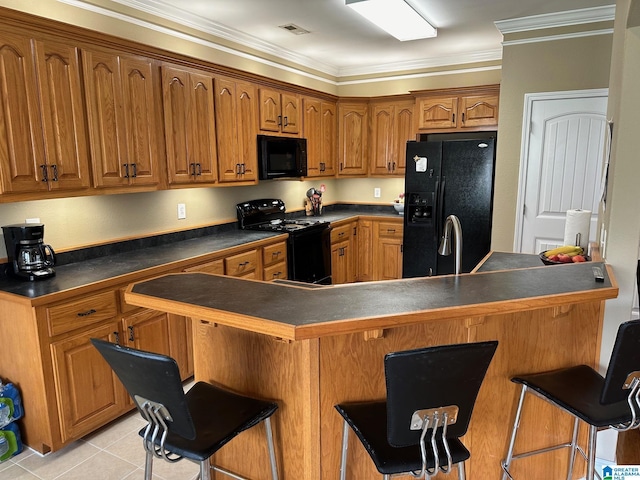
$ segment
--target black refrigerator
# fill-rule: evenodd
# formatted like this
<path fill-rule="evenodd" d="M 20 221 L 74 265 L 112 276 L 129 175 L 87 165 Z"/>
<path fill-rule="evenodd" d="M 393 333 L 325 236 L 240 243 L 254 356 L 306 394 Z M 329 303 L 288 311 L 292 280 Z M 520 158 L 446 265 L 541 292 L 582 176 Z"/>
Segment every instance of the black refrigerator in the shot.
<path fill-rule="evenodd" d="M 456 215 L 460 221 L 462 232 L 462 256 L 461 269 L 463 273 L 470 272 L 490 250 L 496 138 L 495 132 L 474 135 L 473 139 L 446 139 L 446 135 L 439 135 L 432 141 L 407 142 L 406 162 L 403 255 L 403 278 L 451 274 L 455 272 L 455 250 L 448 256 L 439 255 L 437 250 L 442 236 L 444 223 L 448 215 Z"/>

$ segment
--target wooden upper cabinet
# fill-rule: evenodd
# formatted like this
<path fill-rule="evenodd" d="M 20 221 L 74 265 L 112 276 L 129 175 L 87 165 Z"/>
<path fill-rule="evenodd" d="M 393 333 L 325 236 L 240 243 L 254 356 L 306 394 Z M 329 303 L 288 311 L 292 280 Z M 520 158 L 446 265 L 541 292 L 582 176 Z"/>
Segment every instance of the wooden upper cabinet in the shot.
<path fill-rule="evenodd" d="M 438 131 L 445 130 L 481 130 L 490 127 L 497 127 L 498 123 L 499 91 L 499 85 L 454 90 L 445 96 L 444 91 L 428 92 L 416 92 L 416 102 L 417 124 L 418 129 L 422 131 L 434 130 Z"/>
<path fill-rule="evenodd" d="M 218 165 L 218 177 L 221 182 L 236 182 L 251 181 L 255 183 L 257 179 L 257 113 L 258 103 L 256 87 L 251 83 L 221 77 L 214 80 L 214 96 L 217 137 Z"/>
<path fill-rule="evenodd" d="M 378 175 L 399 176 L 404 176 L 406 163 L 405 158 L 406 144 L 407 140 L 415 140 L 415 130 L 413 117 L 414 105 L 414 100 L 402 101 L 396 101 L 377 103 L 372 104 L 371 109 L 372 130 L 371 140 L 370 173 Z"/>
<path fill-rule="evenodd" d="M 259 95 L 260 130 L 271 132 L 278 132 L 292 134 L 298 134 L 300 130 L 301 112 L 299 95 L 266 88 L 260 88 Z"/>
<path fill-rule="evenodd" d="M 162 65 L 163 104 L 168 176 L 169 184 L 214 183 L 217 178 L 217 161 L 213 82 L 213 78 L 206 74 L 169 66 Z"/>
<path fill-rule="evenodd" d="M 159 169 L 160 165 L 159 157 L 161 132 L 158 110 L 159 101 L 156 92 L 154 73 L 156 69 L 154 61 L 148 58 L 118 54 L 111 51 L 91 50 L 82 50 L 84 77 L 92 159 L 94 187 L 111 187 L 133 185 L 157 185 L 160 181 Z"/>
<path fill-rule="evenodd" d="M 368 149 L 368 102 L 339 102 L 338 110 L 339 134 L 339 164 L 338 175 L 342 176 L 357 175 L 366 175 L 367 171 Z"/>
<path fill-rule="evenodd" d="M 337 159 L 337 112 L 336 103 L 310 97 L 304 97 L 302 102 L 303 106 L 303 135 L 307 141 L 307 177 L 330 176 L 335 175 L 335 167 Z"/>
<path fill-rule="evenodd" d="M 0 79 L 0 165 L 2 181 L 1 186 L 3 193 L 45 192 L 51 190 L 83 189 L 89 186 L 89 175 L 85 125 L 80 78 L 78 49 L 66 43 L 43 38 L 30 38 L 4 29 L 0 34 L 0 64 L 3 74 Z"/>

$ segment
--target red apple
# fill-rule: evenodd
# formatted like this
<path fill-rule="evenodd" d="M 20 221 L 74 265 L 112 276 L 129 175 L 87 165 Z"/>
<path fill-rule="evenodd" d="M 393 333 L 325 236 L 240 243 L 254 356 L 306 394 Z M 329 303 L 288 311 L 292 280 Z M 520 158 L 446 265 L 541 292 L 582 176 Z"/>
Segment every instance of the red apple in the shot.
<path fill-rule="evenodd" d="M 553 255 L 549 257 L 548 256 L 548 260 L 555 262 L 559 261 L 558 255 Z"/>
<path fill-rule="evenodd" d="M 572 257 L 572 261 L 575 263 L 585 262 L 586 260 L 584 256 L 582 255 L 576 255 Z"/>

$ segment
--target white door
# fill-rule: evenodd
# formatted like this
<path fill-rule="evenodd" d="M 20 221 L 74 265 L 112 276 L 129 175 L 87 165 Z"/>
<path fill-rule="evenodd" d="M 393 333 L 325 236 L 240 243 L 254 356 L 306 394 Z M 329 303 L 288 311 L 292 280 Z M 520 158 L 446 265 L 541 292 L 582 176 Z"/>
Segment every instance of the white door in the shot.
<path fill-rule="evenodd" d="M 514 250 L 523 253 L 537 253 L 563 244 L 566 212 L 571 209 L 583 209 L 592 211 L 590 238 L 591 242 L 595 240 L 605 139 L 607 99 L 609 92 L 605 89 L 574 92 L 562 92 L 525 95 L 525 116 L 523 124 L 523 144 L 521 160 L 517 218 Z"/>

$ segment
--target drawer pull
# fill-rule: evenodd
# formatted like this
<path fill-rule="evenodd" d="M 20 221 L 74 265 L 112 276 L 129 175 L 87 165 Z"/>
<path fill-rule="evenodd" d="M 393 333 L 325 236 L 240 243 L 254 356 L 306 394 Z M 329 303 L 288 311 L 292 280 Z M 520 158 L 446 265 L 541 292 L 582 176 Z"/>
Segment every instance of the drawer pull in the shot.
<path fill-rule="evenodd" d="M 90 310 L 83 312 L 76 313 L 78 317 L 83 317 L 91 315 L 97 312 L 95 309 L 90 309 Z"/>
<path fill-rule="evenodd" d="M 387 229 L 387 233 L 394 233 L 397 231 L 394 229 Z"/>
<path fill-rule="evenodd" d="M 133 342 L 135 340 L 134 333 L 134 328 L 133 326 L 129 326 L 128 328 L 129 334 L 129 341 Z"/>
<path fill-rule="evenodd" d="M 248 261 L 246 261 L 238 264 L 238 268 L 243 268 L 248 265 L 249 265 L 250 262 Z"/>

